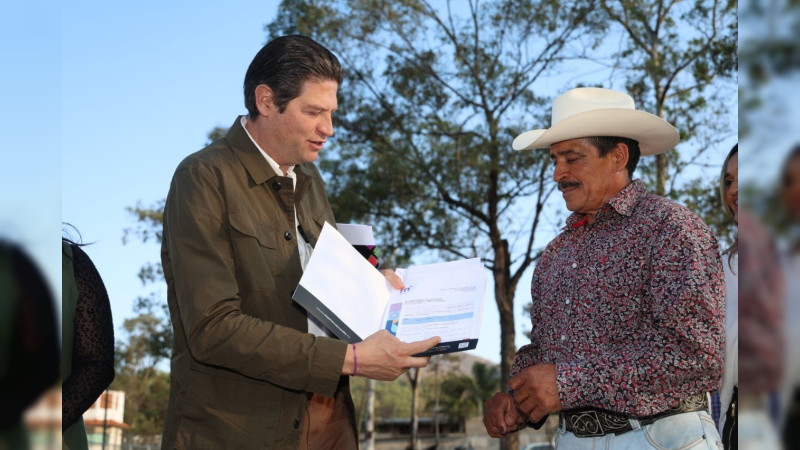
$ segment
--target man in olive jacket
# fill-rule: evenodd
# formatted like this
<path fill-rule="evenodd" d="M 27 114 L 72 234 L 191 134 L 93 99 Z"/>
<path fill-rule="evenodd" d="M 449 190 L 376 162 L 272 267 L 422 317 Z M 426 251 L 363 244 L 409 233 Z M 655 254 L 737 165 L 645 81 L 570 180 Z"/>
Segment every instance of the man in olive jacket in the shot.
<path fill-rule="evenodd" d="M 244 90 L 248 116 L 237 117 L 226 136 L 182 161 L 174 174 L 164 212 L 162 259 L 175 338 L 171 366 L 171 390 L 162 448 L 210 449 L 357 448 L 357 432 L 348 374 L 392 381 L 410 367 L 424 367 L 429 359 L 410 356 L 438 344 L 438 338 L 404 344 L 383 330 L 354 345 L 332 338 L 291 298 L 325 221 L 335 223 L 320 174 L 313 164 L 328 137 L 333 136 L 332 115 L 337 108 L 336 93 L 343 76 L 336 56 L 311 39 L 299 36 L 285 36 L 271 41 L 254 57 L 245 77 Z M 392 271 L 384 273 L 397 288 L 403 284 Z"/>

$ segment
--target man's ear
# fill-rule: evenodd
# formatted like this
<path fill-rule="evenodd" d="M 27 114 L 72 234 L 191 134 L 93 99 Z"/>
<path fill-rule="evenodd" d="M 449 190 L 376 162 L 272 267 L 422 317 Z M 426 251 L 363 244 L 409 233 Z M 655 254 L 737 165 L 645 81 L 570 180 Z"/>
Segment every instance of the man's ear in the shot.
<path fill-rule="evenodd" d="M 260 116 L 268 116 L 277 111 L 277 107 L 275 105 L 273 91 L 266 84 L 260 84 L 255 89 L 255 102 Z"/>
<path fill-rule="evenodd" d="M 615 168 L 618 170 L 622 170 L 627 172 L 627 165 L 629 158 L 629 149 L 627 145 L 619 141 L 612 150 L 613 155 L 615 160 Z"/>

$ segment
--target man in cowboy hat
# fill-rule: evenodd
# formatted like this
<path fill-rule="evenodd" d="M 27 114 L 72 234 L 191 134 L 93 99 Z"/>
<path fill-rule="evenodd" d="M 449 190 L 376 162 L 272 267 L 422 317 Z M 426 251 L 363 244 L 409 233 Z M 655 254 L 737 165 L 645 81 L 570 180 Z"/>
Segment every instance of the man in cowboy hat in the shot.
<path fill-rule="evenodd" d="M 624 93 L 600 88 L 576 88 L 554 99 L 550 129 L 524 132 L 513 141 L 514 150 L 549 148 L 554 167 L 554 177 L 571 213 L 561 234 L 548 244 L 532 278 L 531 343 L 517 352 L 506 392 L 498 393 L 487 402 L 483 421 L 491 437 L 502 437 L 527 425 L 540 426 L 550 413 L 560 412 L 557 448 L 716 448 L 719 437 L 708 411 L 707 392 L 718 389 L 722 371 L 724 306 L 724 280 L 717 242 L 709 228 L 691 211 L 664 198 L 647 192 L 642 181 L 632 179 L 640 155 L 654 155 L 672 149 L 679 141 L 678 131 L 663 119 L 635 109 L 632 98 Z"/>

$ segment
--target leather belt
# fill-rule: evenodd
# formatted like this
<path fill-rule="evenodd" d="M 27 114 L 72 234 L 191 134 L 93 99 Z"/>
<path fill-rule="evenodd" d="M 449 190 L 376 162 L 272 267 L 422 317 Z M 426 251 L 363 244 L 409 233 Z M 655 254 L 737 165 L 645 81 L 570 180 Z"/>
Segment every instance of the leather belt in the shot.
<path fill-rule="evenodd" d="M 630 419 L 637 420 L 641 426 L 649 425 L 660 419 L 677 414 L 704 410 L 708 411 L 708 402 L 707 393 L 688 396 L 681 400 L 679 404 L 663 412 L 648 416 L 644 416 L 639 418 L 592 408 L 575 410 L 561 411 L 560 416 L 560 423 L 565 425 L 566 430 L 578 437 L 597 437 L 612 433 L 618 435 L 633 430 Z"/>

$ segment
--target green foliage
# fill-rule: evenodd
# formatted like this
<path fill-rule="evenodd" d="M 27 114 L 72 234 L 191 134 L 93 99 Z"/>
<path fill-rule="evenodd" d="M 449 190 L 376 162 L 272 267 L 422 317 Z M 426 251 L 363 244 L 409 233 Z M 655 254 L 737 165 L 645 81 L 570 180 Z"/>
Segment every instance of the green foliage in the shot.
<path fill-rule="evenodd" d="M 163 211 L 166 200 L 162 200 L 146 208 L 139 202 L 133 207 L 127 207 L 125 210 L 135 218 L 135 225 L 130 228 L 126 228 L 123 233 L 123 243 L 127 244 L 131 236 L 136 237 L 144 243 L 152 240 L 160 244 L 162 240 Z"/>
<path fill-rule="evenodd" d="M 473 388 L 473 379 L 467 376 L 450 376 L 441 383 L 441 393 L 440 404 L 448 415 L 454 416 L 463 419 L 477 415 L 481 410 L 481 404 Z"/>
<path fill-rule="evenodd" d="M 689 147 L 693 150 L 680 154 L 674 149 L 655 158 L 644 158 L 640 161 L 639 174 L 652 190 L 663 195 L 679 188 L 680 173 L 708 149 L 718 148 L 721 140 L 732 134 L 730 108 L 736 87 L 738 22 L 736 12 L 736 3 L 719 0 L 696 0 L 690 3 L 659 0 L 601 0 L 602 9 L 625 36 L 621 49 L 614 55 L 614 65 L 625 77 L 626 89 L 634 98 L 638 109 L 642 109 L 664 118 L 679 130 L 683 148 Z"/>
<path fill-rule="evenodd" d="M 380 381 L 376 382 L 375 393 L 375 413 L 377 417 L 410 417 L 411 413 L 411 387 L 407 378 L 403 376 L 392 382 Z M 364 403 L 365 399 L 366 379 L 359 377 L 355 377 L 351 379 L 351 392 L 356 407 L 357 417 L 363 418 Z M 426 398 L 427 390 L 424 386 L 421 390 L 421 398 Z M 361 425 L 361 419 L 358 424 Z"/>
<path fill-rule="evenodd" d="M 439 403 L 446 415 L 463 419 L 482 415 L 485 402 L 501 389 L 499 367 L 486 365 L 481 363 L 475 363 L 472 368 L 472 376 L 460 374 L 452 374 L 444 378 L 441 384 L 440 399 Z M 433 406 L 433 402 L 429 400 L 426 407 L 430 410 Z"/>
<path fill-rule="evenodd" d="M 126 422 L 132 426 L 127 434 L 135 437 L 137 443 L 158 443 L 164 425 L 169 394 L 169 374 L 158 369 L 158 364 L 170 355 L 173 335 L 165 302 L 159 300 L 155 293 L 147 297 L 139 297 L 134 307 L 135 317 L 123 321 L 124 337 L 120 336 L 116 339 L 115 379 L 110 388 L 126 392 L 125 413 Z"/>
<path fill-rule="evenodd" d="M 109 389 L 126 391 L 126 398 L 124 412 L 125 422 L 132 427 L 127 432 L 129 442 L 134 442 L 141 445 L 147 444 L 155 445 L 159 443 L 164 424 L 169 396 L 169 374 L 161 371 L 152 371 L 148 373 L 118 373 Z"/>
<path fill-rule="evenodd" d="M 500 389 L 500 367 L 493 365 L 488 365 L 477 362 L 472 366 L 471 375 L 452 369 L 444 371 L 439 375 L 440 393 L 439 404 L 442 409 L 441 413 L 445 416 L 464 419 L 482 414 L 482 408 L 486 401 Z M 395 382 L 376 382 L 375 417 L 393 418 L 411 416 L 411 385 L 406 377 L 399 377 Z M 424 406 L 420 412 L 424 416 L 433 416 L 436 394 L 436 378 L 434 374 L 434 360 L 424 371 L 420 384 L 420 405 Z M 359 427 L 363 421 L 366 380 L 359 377 L 351 378 L 351 391 L 356 408 Z M 457 361 L 458 357 L 451 357 L 453 361 Z M 450 355 L 438 357 L 445 358 Z"/>
<path fill-rule="evenodd" d="M 227 133 L 229 129 L 225 127 L 216 126 L 212 130 L 208 132 L 207 137 L 206 145 L 209 145 L 214 142 L 224 137 Z"/>
<path fill-rule="evenodd" d="M 762 0 L 748 0 L 741 5 L 740 15 L 748 30 L 757 30 L 740 41 L 740 57 L 742 62 L 739 93 L 740 111 L 740 125 L 739 129 L 741 137 L 749 136 L 765 119 L 758 116 L 767 111 L 770 123 L 772 115 L 764 105 L 765 88 L 774 80 L 796 74 L 800 66 L 800 2 L 796 0 L 789 0 L 785 2 L 766 2 Z M 770 104 L 775 108 L 775 100 L 770 100 Z"/>
<path fill-rule="evenodd" d="M 475 363 L 472 368 L 474 388 L 481 406 L 497 392 L 503 389 L 499 369 L 497 366 L 480 363 Z"/>

